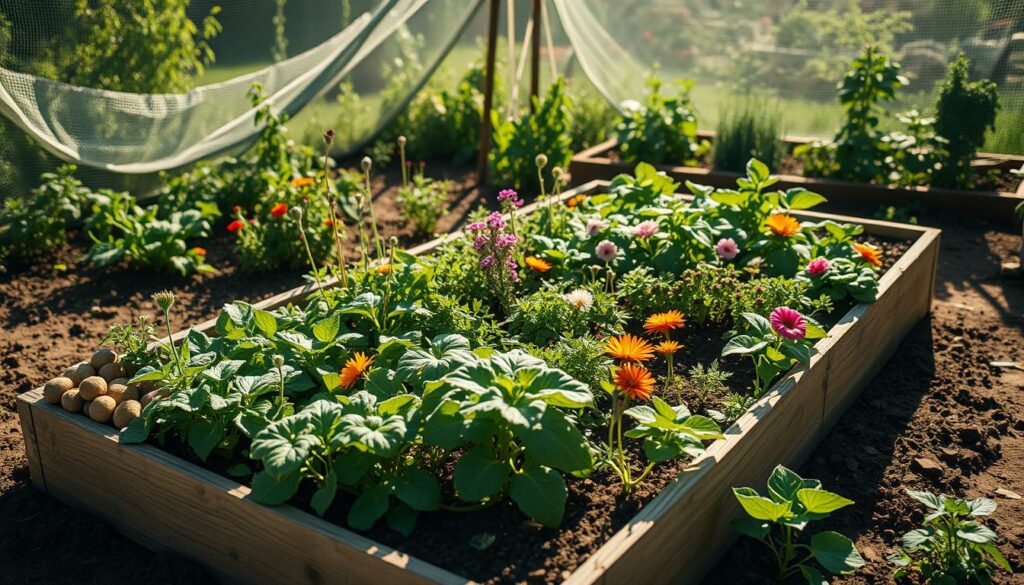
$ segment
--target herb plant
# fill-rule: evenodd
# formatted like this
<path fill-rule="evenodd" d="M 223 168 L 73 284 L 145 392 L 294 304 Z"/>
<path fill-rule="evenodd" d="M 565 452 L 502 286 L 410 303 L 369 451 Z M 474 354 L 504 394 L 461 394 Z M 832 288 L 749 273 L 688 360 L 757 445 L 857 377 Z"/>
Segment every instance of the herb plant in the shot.
<path fill-rule="evenodd" d="M 778 165 L 785 153 L 782 140 L 781 113 L 777 105 L 766 107 L 765 100 L 747 97 L 725 109 L 720 119 L 713 144 L 713 168 L 744 173 L 746 164 L 751 158 L 757 159 L 772 167 Z"/>
<path fill-rule="evenodd" d="M 413 225 L 417 232 L 428 234 L 434 233 L 438 220 L 447 212 L 447 202 L 450 185 L 447 181 L 438 181 L 425 177 L 425 163 L 421 162 L 415 166 L 405 158 L 405 137 L 401 136 L 398 141 L 401 159 L 403 183 L 396 195 L 397 200 L 402 212 Z"/>
<path fill-rule="evenodd" d="M 663 81 L 652 75 L 647 78 L 648 94 L 643 105 L 634 102 L 627 105 L 627 110 L 616 124 L 615 132 L 618 138 L 619 150 L 626 161 L 645 161 L 653 163 L 673 163 L 693 166 L 709 146 L 706 142 L 699 141 L 697 135 L 697 120 L 690 94 L 693 84 L 693 80 L 677 80 L 673 82 L 677 95 L 670 97 L 662 93 Z"/>
<path fill-rule="evenodd" d="M 512 119 L 501 122 L 499 112 L 493 112 L 494 138 L 494 148 L 491 154 L 491 163 L 495 172 L 495 178 L 522 190 L 534 190 L 540 187 L 534 158 L 541 154 L 547 155 L 552 167 L 567 167 L 571 154 L 572 103 L 567 95 L 565 79 L 558 78 L 548 89 L 543 99 L 535 100 L 534 111 L 523 115 L 518 119 Z M 551 170 L 542 173 L 545 182 L 552 181 Z"/>
<path fill-rule="evenodd" d="M 83 209 L 87 206 L 90 193 L 74 175 L 77 168 L 73 165 L 63 165 L 52 173 L 44 173 L 40 178 L 41 184 L 25 198 L 12 197 L 5 200 L 0 211 L 0 245 L 19 257 L 26 257 L 51 250 L 67 241 L 66 231 L 70 224 L 82 218 Z"/>
<path fill-rule="evenodd" d="M 732 527 L 742 534 L 760 541 L 771 549 L 778 568 L 777 579 L 781 581 L 799 572 L 810 585 L 827 582 L 812 561 L 831 574 L 849 574 L 864 566 L 865 562 L 850 539 L 834 531 L 824 531 L 813 534 L 806 544 L 797 541 L 810 522 L 825 518 L 835 511 L 855 502 L 821 488 L 821 481 L 803 478 L 781 465 L 775 468 L 767 482 L 767 497 L 748 487 L 733 488 L 733 493 L 748 516 L 733 521 Z"/>
<path fill-rule="evenodd" d="M 947 140 L 946 150 L 947 154 L 933 180 L 938 187 L 968 188 L 973 185 L 971 164 L 978 150 L 984 144 L 986 131 L 994 128 L 999 105 L 999 96 L 996 84 L 988 80 L 969 81 L 969 61 L 962 53 L 950 64 L 946 80 L 940 85 L 935 126 L 935 131 Z"/>
<path fill-rule="evenodd" d="M 923 526 L 906 533 L 901 539 L 901 547 L 889 559 L 898 566 L 894 576 L 898 579 L 913 575 L 928 583 L 990 583 L 998 567 L 1012 574 L 1012 568 L 995 545 L 996 533 L 977 520 L 996 511 L 995 501 L 985 498 L 966 500 L 920 491 L 907 490 L 908 495 L 928 509 Z"/>

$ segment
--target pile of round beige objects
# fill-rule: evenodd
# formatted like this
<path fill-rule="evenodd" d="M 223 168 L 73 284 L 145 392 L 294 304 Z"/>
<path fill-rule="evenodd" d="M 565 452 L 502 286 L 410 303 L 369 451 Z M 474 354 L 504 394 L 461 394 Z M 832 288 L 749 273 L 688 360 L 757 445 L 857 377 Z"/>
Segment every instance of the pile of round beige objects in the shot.
<path fill-rule="evenodd" d="M 81 362 L 67 369 L 61 377 L 54 378 L 43 386 L 43 399 L 52 404 L 61 404 L 64 409 L 70 412 L 82 412 L 98 423 L 111 424 L 118 429 L 122 429 L 141 414 L 142 408 L 159 395 L 159 391 L 152 388 L 152 383 L 129 383 L 129 376 L 134 372 L 127 372 L 116 353 L 108 349 L 100 349 L 94 353 L 90 360 Z"/>

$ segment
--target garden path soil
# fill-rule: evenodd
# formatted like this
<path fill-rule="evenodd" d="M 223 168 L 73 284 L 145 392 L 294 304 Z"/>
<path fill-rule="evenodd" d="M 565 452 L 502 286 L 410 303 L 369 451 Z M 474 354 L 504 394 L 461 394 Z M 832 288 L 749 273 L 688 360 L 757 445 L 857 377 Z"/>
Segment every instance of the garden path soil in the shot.
<path fill-rule="evenodd" d="M 988 367 L 992 360 L 1024 360 L 1021 336 L 1024 325 L 1024 282 L 999 279 L 998 264 L 1019 246 L 1019 238 L 986 229 L 958 227 L 952 219 L 923 220 L 944 228 L 935 311 L 931 320 L 918 326 L 833 432 L 832 438 L 816 452 L 802 471 L 858 502 L 825 524 L 854 537 L 870 562 L 866 571 L 846 583 L 884 583 L 890 571 L 883 559 L 897 536 L 909 527 L 910 500 L 901 493 L 901 484 L 975 496 L 1003 488 L 1024 495 L 1024 372 Z M 224 273 L 209 279 L 160 279 L 125 273 L 74 272 L 54 273 L 47 265 L 0 277 L 0 318 L 5 330 L 0 346 L 0 583 L 206 583 L 211 578 L 191 563 L 147 551 L 91 517 L 70 509 L 31 488 L 14 406 L 15 395 L 36 386 L 89 351 L 108 325 L 154 309 L 147 296 L 169 286 L 180 291 L 176 314 L 180 324 L 206 319 L 230 298 L 259 299 L 301 282 L 295 273 L 252 278 L 235 275 L 229 260 L 230 239 L 219 235 L 209 247 L 212 261 Z M 502 581 L 558 581 L 635 512 L 670 477 L 662 473 L 636 499 L 622 500 L 609 493 L 590 497 L 585 506 L 573 506 L 577 518 L 567 518 L 566 525 L 580 524 L 574 535 L 559 530 L 529 547 L 503 538 L 503 532 L 523 532 L 524 518 L 508 506 L 500 506 L 459 525 L 459 537 L 451 540 L 468 558 L 479 557 L 482 566 L 466 568 L 472 574 L 484 570 L 486 557 L 508 555 L 523 561 L 505 571 Z M 1024 561 L 1017 551 L 1024 545 L 1024 503 L 999 497 L 997 517 L 1001 549 L 1018 569 Z M 749 583 L 759 578 L 736 567 L 761 567 L 762 551 L 743 543 L 731 552 L 708 583 Z M 910 463 L 921 456 L 940 462 L 945 473 L 933 479 L 919 476 Z M 476 205 L 480 193 L 470 190 L 454 209 L 463 215 Z M 601 477 L 574 482 L 571 499 L 594 489 Z M 486 553 L 471 550 L 469 540 L 477 535 L 496 541 Z M 606 506 L 614 507 L 610 523 L 596 521 Z M 59 257 L 68 262 L 82 249 L 70 246 Z M 378 218 L 387 224 L 387 214 L 378 206 Z"/>

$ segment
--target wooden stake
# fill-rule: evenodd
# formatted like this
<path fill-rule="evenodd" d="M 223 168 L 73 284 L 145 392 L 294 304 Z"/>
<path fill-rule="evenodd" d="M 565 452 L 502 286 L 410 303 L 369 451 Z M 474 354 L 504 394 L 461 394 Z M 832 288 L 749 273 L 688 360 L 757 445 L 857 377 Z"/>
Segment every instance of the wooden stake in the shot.
<path fill-rule="evenodd" d="M 492 130 L 491 117 L 493 98 L 496 49 L 497 34 L 500 0 L 490 0 L 487 49 L 484 88 L 484 98 L 478 158 L 477 181 L 481 185 L 487 182 L 489 167 L 489 153 L 491 145 L 491 134 Z"/>
<path fill-rule="evenodd" d="M 531 40 L 531 75 L 530 98 L 530 111 L 535 112 L 535 98 L 539 97 L 540 48 L 541 40 L 542 0 L 533 0 L 532 15 L 533 24 Z"/>

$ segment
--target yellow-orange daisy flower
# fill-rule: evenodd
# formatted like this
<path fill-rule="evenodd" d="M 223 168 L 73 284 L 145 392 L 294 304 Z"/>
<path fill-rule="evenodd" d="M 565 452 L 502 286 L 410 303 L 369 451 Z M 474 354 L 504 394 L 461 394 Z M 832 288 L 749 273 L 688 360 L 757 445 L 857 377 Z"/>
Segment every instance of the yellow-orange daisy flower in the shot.
<path fill-rule="evenodd" d="M 381 275 L 387 275 L 391 273 L 393 268 L 390 263 L 386 263 L 381 265 L 376 268 L 376 272 Z"/>
<path fill-rule="evenodd" d="M 784 237 L 790 237 L 797 233 L 800 229 L 800 222 L 793 217 L 785 214 L 777 213 L 769 216 L 765 223 L 772 233 Z"/>
<path fill-rule="evenodd" d="M 295 187 L 303 187 L 311 185 L 314 183 L 314 179 L 310 177 L 297 177 L 291 181 L 291 185 Z"/>
<path fill-rule="evenodd" d="M 356 352 L 353 357 L 347 360 L 344 367 L 340 372 L 341 378 L 341 387 L 345 389 L 351 389 L 370 367 L 374 359 L 361 352 Z"/>
<path fill-rule="evenodd" d="M 649 342 L 637 336 L 629 334 L 609 338 L 605 347 L 605 352 L 609 355 L 617 359 L 625 361 L 634 361 L 639 362 L 646 361 L 654 357 L 654 348 Z"/>
<path fill-rule="evenodd" d="M 550 270 L 552 266 L 550 263 L 540 258 L 532 256 L 527 256 L 525 260 L 526 265 L 532 269 L 542 273 Z"/>
<path fill-rule="evenodd" d="M 874 246 L 867 244 L 854 243 L 853 246 L 863 259 L 876 266 L 881 266 L 882 251 Z"/>
<path fill-rule="evenodd" d="M 678 342 L 670 340 L 665 340 L 655 346 L 656 351 L 664 355 L 671 355 L 681 350 L 683 346 Z"/>
<path fill-rule="evenodd" d="M 632 363 L 627 363 L 616 369 L 614 377 L 616 386 L 622 393 L 631 398 L 642 400 L 648 400 L 654 391 L 654 378 L 648 370 L 640 365 Z"/>
<path fill-rule="evenodd" d="M 566 206 L 571 209 L 576 207 L 586 201 L 587 199 L 586 195 L 580 194 L 572 197 L 565 201 Z"/>
<path fill-rule="evenodd" d="M 207 252 L 205 248 L 199 247 L 194 247 L 192 250 L 193 253 L 200 256 L 206 256 Z"/>
<path fill-rule="evenodd" d="M 664 312 L 653 314 L 646 321 L 644 325 L 644 329 L 649 332 L 654 332 L 666 335 L 673 329 L 681 328 L 685 324 L 685 319 L 682 313 L 676 310 L 672 310 Z"/>

